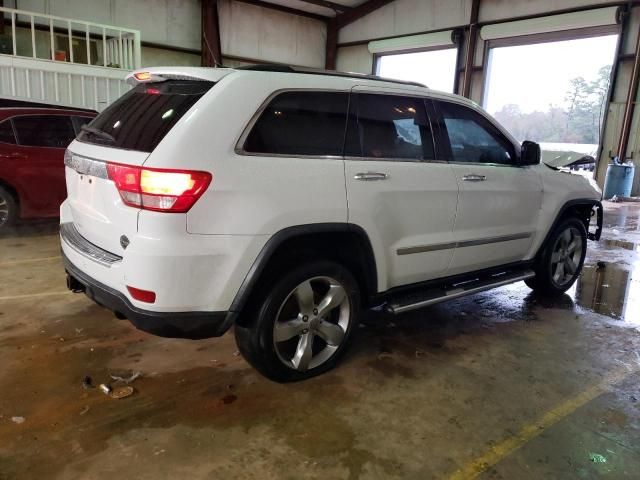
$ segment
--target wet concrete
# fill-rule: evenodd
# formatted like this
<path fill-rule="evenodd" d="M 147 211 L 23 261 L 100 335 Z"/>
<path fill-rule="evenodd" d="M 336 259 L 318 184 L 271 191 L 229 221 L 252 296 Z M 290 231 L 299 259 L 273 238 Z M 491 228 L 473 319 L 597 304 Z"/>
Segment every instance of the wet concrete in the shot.
<path fill-rule="evenodd" d="M 555 300 L 535 297 L 523 283 L 396 317 L 370 312 L 362 322 L 352 349 L 338 369 L 315 379 L 292 385 L 277 385 L 258 376 L 237 354 L 232 335 L 200 341 L 162 339 L 142 333 L 80 296 L 66 293 L 54 224 L 29 225 L 0 240 L 0 479 L 27 478 L 263 478 L 484 478 L 507 479 L 548 478 L 637 478 L 640 471 L 640 286 L 640 234 L 638 205 L 607 204 L 603 241 L 590 244 L 584 274 L 567 295 Z M 96 384 L 140 370 L 133 397 L 115 401 L 94 388 L 84 389 L 81 381 L 89 375 Z"/>

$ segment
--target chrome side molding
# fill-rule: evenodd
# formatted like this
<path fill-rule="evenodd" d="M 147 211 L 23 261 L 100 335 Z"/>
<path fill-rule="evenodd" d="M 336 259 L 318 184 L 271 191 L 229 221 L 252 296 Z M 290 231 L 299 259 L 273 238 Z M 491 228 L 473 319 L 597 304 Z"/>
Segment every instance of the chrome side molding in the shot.
<path fill-rule="evenodd" d="M 449 242 L 438 244 L 416 246 L 400 248 L 396 251 L 397 255 L 404 255 L 428 252 L 446 249 L 459 248 L 511 241 L 530 238 L 534 234 L 531 232 L 524 232 L 526 233 L 513 234 L 501 236 L 489 237 L 481 239 L 476 239 L 457 242 Z"/>

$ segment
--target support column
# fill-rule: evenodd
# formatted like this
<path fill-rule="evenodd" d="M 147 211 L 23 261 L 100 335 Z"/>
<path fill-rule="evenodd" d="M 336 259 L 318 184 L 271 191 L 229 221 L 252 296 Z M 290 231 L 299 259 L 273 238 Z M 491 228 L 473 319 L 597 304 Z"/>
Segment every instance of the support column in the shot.
<path fill-rule="evenodd" d="M 202 0 L 202 24 L 201 29 L 202 33 L 201 46 L 201 65 L 207 67 L 222 66 L 222 57 L 220 35 L 218 11 L 218 0 Z"/>
<path fill-rule="evenodd" d="M 337 24 L 335 19 L 331 19 L 331 20 L 327 22 L 326 56 L 325 59 L 325 69 L 330 70 L 335 70 L 336 68 L 337 51 L 338 33 L 338 29 Z"/>
<path fill-rule="evenodd" d="M 464 72 L 462 88 L 462 95 L 465 97 L 470 98 L 471 88 L 471 82 L 472 72 L 474 65 L 475 54 L 478 32 L 478 27 L 477 25 L 479 16 L 480 0 L 473 0 L 471 10 L 470 20 L 466 40 L 466 51 Z"/>

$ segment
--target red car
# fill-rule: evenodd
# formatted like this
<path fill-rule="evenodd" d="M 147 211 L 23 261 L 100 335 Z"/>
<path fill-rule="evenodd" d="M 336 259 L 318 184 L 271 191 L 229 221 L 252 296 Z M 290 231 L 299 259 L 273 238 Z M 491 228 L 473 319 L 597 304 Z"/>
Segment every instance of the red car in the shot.
<path fill-rule="evenodd" d="M 94 111 L 79 109 L 75 110 L 30 103 L 28 107 L 17 107 L 15 101 L 0 100 L 0 231 L 20 218 L 31 218 L 54 217 L 59 216 L 59 206 L 66 197 L 64 152 L 84 124 L 88 123 L 98 114 Z"/>

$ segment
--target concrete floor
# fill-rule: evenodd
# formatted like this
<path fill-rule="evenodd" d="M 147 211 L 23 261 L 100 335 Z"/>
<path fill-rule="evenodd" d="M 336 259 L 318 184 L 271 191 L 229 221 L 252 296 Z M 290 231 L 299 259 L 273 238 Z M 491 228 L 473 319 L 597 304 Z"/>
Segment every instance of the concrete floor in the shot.
<path fill-rule="evenodd" d="M 162 339 L 142 333 L 79 295 L 66 293 L 55 223 L 27 225 L 0 241 L 0 478 L 213 478 L 218 479 L 321 478 L 325 479 L 390 478 L 482 478 L 501 479 L 640 478 L 640 204 L 607 204 L 604 240 L 590 246 L 584 274 L 569 294 L 554 302 L 537 298 L 521 283 L 398 317 L 370 313 L 360 327 L 353 348 L 337 370 L 303 383 L 279 385 L 261 378 L 237 354 L 232 335 L 201 341 Z M 135 395 L 114 401 L 95 389 L 83 389 L 82 379 L 90 375 L 95 383 L 108 382 L 110 374 L 124 374 L 140 370 L 142 377 L 134 381 Z"/>

